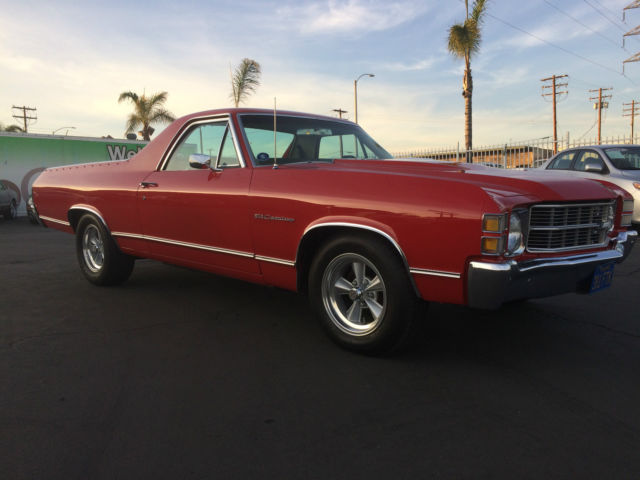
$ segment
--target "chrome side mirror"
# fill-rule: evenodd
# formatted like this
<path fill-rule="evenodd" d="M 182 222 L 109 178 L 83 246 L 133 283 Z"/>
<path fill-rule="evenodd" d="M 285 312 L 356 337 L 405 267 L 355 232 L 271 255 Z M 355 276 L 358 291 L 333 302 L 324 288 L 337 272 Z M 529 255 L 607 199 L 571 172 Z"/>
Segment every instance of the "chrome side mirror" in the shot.
<path fill-rule="evenodd" d="M 197 169 L 211 168 L 211 158 L 209 155 L 201 154 L 189 154 L 189 163 L 190 167 Z"/>
<path fill-rule="evenodd" d="M 603 173 L 604 169 L 601 165 L 591 164 L 587 163 L 584 170 L 585 172 L 596 173 Z"/>

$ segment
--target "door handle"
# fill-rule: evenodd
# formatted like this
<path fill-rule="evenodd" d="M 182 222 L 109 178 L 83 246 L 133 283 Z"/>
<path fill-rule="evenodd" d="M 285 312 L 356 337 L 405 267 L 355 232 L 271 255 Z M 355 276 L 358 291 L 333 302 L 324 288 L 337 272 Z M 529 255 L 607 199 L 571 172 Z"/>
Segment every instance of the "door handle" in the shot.
<path fill-rule="evenodd" d="M 146 182 L 144 181 L 139 184 L 142 188 L 157 187 L 158 185 L 157 183 L 153 182 Z"/>

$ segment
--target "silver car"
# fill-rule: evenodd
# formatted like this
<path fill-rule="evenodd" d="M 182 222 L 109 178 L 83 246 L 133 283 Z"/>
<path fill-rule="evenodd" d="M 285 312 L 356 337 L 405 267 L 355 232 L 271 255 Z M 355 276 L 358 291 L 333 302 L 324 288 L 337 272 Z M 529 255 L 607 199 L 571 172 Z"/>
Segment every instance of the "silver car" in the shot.
<path fill-rule="evenodd" d="M 547 170 L 562 171 L 582 177 L 605 180 L 621 187 L 630 193 L 634 199 L 634 207 L 632 219 L 632 225 L 636 230 L 640 230 L 640 145 L 601 145 L 585 146 L 567 149 L 557 154 L 540 167 Z"/>
<path fill-rule="evenodd" d="M 2 215 L 7 219 L 15 219 L 17 216 L 17 205 L 18 201 L 16 193 L 10 188 L 2 181 L 0 181 L 0 215 Z"/>

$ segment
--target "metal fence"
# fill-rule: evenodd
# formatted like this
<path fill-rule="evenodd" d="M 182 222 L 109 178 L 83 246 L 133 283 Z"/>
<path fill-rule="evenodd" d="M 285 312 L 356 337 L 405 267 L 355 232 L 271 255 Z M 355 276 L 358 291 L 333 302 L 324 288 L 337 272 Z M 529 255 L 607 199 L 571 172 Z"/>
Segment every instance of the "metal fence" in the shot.
<path fill-rule="evenodd" d="M 554 140 L 548 137 L 502 144 L 476 147 L 468 151 L 461 149 L 459 143 L 456 147 L 450 148 L 429 149 L 413 150 L 394 153 L 395 158 L 426 158 L 445 161 L 466 162 L 476 163 L 498 168 L 535 168 L 541 165 L 554 154 Z M 557 152 L 573 147 L 598 144 L 597 139 L 578 139 L 572 141 L 568 132 L 565 137 L 557 141 Z M 632 140 L 630 136 L 613 136 L 602 139 L 601 144 L 623 144 L 638 143 L 640 139 L 638 135 Z"/>

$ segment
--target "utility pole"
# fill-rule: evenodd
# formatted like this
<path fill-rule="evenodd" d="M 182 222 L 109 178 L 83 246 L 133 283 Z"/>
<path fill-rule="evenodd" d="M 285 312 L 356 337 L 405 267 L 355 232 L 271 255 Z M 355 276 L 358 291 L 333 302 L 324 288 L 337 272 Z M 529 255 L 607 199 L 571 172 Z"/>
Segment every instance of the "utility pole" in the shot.
<path fill-rule="evenodd" d="M 634 99 L 631 103 L 623 103 L 623 117 L 630 117 L 631 119 L 630 124 L 631 122 L 631 143 L 634 143 L 634 117 L 638 114 L 638 110 L 640 106 Z"/>
<path fill-rule="evenodd" d="M 564 83 L 557 83 L 556 80 L 563 78 L 568 78 L 568 75 L 553 75 L 552 77 L 541 79 L 542 82 L 547 82 L 551 81 L 551 85 L 542 85 L 542 94 L 543 98 L 548 97 L 552 97 L 553 111 L 553 139 L 554 141 L 553 146 L 554 154 L 558 152 L 557 146 L 558 142 L 557 137 L 557 116 L 556 112 L 557 96 L 568 94 L 568 82 Z M 551 92 L 547 92 L 545 89 L 551 88 Z"/>
<path fill-rule="evenodd" d="M 21 110 L 23 114 L 15 114 L 11 115 L 17 120 L 23 119 L 24 133 L 27 133 L 28 120 L 37 120 L 37 116 L 31 116 L 31 114 L 28 115 L 27 112 L 34 112 L 33 115 L 37 115 L 35 113 L 37 109 L 24 106 L 12 106 L 12 110 Z"/>
<path fill-rule="evenodd" d="M 342 118 L 342 114 L 344 114 L 349 113 L 345 110 L 340 109 L 342 108 L 339 108 L 331 110 L 339 114 L 339 118 Z"/>
<path fill-rule="evenodd" d="M 612 96 L 611 94 L 603 95 L 603 91 L 609 91 L 613 89 L 612 87 L 606 88 L 602 88 L 596 89 L 592 89 L 588 91 L 594 93 L 598 92 L 598 97 L 592 97 L 588 100 L 593 101 L 598 101 L 594 105 L 594 109 L 598 109 L 598 144 L 601 144 L 601 117 L 603 108 L 608 108 L 608 102 L 602 100 L 609 100 Z"/>

